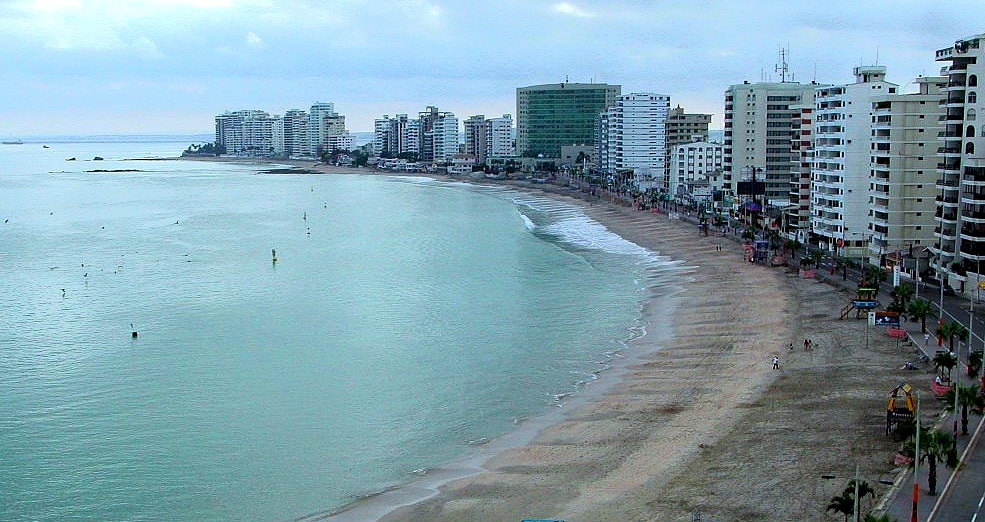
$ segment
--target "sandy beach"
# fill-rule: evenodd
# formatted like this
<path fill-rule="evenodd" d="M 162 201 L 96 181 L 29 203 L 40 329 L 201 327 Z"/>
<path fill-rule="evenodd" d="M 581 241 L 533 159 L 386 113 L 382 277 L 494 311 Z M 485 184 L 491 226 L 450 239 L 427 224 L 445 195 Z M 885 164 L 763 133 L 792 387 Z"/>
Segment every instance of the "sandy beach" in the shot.
<path fill-rule="evenodd" d="M 401 507 L 382 518 L 386 521 L 517 521 L 525 518 L 562 519 L 568 521 L 689 521 L 699 512 L 708 520 L 841 520 L 841 514 L 824 511 L 830 499 L 841 492 L 859 465 L 860 475 L 876 488 L 878 499 L 888 488 L 875 482 L 896 477 L 892 460 L 897 444 L 884 434 L 886 397 L 903 380 L 926 390 L 933 374 L 899 369 L 913 355 L 913 347 L 900 347 L 874 326 L 867 337 L 865 320 L 838 319 L 838 312 L 854 296 L 784 267 L 769 268 L 744 262 L 740 245 L 726 238 L 700 236 L 694 225 L 590 198 L 572 189 L 516 183 L 516 189 L 535 191 L 583 206 L 586 213 L 622 237 L 652 251 L 672 257 L 690 267 L 690 279 L 672 318 L 648 316 L 650 325 L 670 324 L 670 331 L 644 336 L 634 348 L 646 355 L 630 364 L 607 392 L 565 412 L 559 421 L 544 428 L 527 444 L 494 455 L 482 463 L 480 472 L 447 481 L 433 497 Z M 329 172 L 368 172 L 364 170 L 318 168 Z M 815 342 L 814 350 L 804 350 L 804 338 Z M 779 357 L 780 369 L 772 369 L 773 356 Z M 864 514 L 875 502 L 866 498 Z"/>

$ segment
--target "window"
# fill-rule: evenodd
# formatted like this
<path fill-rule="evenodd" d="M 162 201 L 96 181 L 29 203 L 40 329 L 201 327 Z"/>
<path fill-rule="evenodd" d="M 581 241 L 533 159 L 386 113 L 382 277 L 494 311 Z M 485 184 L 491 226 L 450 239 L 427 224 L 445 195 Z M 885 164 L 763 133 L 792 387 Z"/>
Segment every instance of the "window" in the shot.
<path fill-rule="evenodd" d="M 966 137 L 975 137 L 975 131 L 974 126 L 970 125 L 967 128 L 966 133 Z"/>
<path fill-rule="evenodd" d="M 977 95 L 975 91 L 970 91 L 967 96 L 967 102 L 972 104 L 977 102 Z"/>
<path fill-rule="evenodd" d="M 968 78 L 967 86 L 969 87 L 973 87 L 977 86 L 977 76 L 975 75 L 970 75 Z"/>
<path fill-rule="evenodd" d="M 969 155 L 974 154 L 974 143 L 970 142 L 966 144 L 965 150 L 965 154 Z"/>
<path fill-rule="evenodd" d="M 976 111 L 973 109 L 968 109 L 966 113 L 966 120 L 969 121 L 974 121 L 976 118 Z"/>

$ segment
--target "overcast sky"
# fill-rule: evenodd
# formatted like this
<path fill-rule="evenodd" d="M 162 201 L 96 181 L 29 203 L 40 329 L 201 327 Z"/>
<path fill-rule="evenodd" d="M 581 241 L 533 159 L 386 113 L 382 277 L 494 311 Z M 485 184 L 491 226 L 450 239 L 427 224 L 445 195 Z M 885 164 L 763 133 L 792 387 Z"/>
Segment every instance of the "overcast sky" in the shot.
<path fill-rule="evenodd" d="M 417 113 L 432 104 L 463 119 L 475 113 L 493 117 L 515 112 L 515 87 L 564 81 L 620 84 L 623 92 L 665 93 L 688 111 L 714 113 L 712 128 L 722 128 L 723 92 L 729 84 L 780 78 L 774 70 L 781 46 L 790 48 L 790 71 L 797 81 L 850 82 L 852 66 L 876 63 L 888 66 L 888 80 L 905 86 L 916 76 L 940 73 L 933 53 L 960 38 L 985 33 L 983 0 L 917 1 L 827 0 L 823 1 L 451 0 L 0 0 L 0 137 L 46 134 L 212 133 L 215 115 L 227 110 L 260 109 L 276 114 L 320 101 L 333 102 L 351 131 L 371 131 L 374 119 L 384 114 Z"/>

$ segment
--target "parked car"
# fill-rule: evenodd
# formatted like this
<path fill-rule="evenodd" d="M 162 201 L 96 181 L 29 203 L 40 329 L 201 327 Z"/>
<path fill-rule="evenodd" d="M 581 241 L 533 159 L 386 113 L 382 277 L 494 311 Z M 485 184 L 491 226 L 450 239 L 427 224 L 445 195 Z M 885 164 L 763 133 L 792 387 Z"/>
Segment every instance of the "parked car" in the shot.
<path fill-rule="evenodd" d="M 948 284 L 944 284 L 943 289 L 943 294 L 949 296 L 955 296 L 956 294 L 955 290 Z"/>

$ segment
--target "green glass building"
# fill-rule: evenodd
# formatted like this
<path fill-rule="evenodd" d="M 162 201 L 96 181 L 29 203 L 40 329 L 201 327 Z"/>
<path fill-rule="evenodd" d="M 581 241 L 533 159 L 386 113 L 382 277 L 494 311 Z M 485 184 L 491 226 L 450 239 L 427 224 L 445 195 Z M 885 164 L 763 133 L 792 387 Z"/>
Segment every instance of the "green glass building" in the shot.
<path fill-rule="evenodd" d="M 522 157 L 560 157 L 561 147 L 572 145 L 595 145 L 599 115 L 604 109 L 614 103 L 621 93 L 620 85 L 573 83 L 558 83 L 517 88 L 516 100 L 517 106 L 517 154 Z"/>

